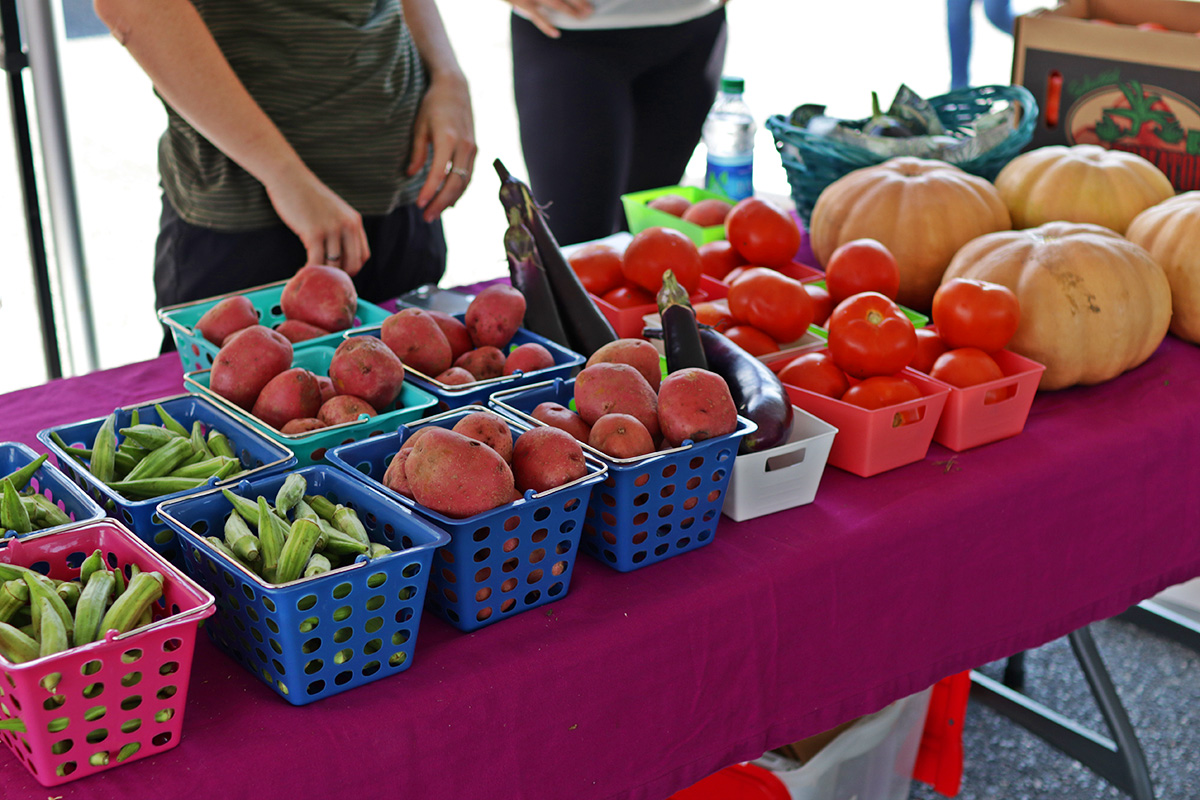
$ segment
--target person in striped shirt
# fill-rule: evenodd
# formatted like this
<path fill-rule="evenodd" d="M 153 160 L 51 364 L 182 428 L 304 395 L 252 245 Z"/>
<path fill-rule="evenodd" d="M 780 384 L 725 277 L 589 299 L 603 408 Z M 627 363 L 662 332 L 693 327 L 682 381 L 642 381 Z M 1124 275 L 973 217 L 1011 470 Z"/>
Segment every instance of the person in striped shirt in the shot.
<path fill-rule="evenodd" d="M 285 279 L 306 263 L 338 265 L 354 278 L 361 296 L 376 303 L 442 277 L 447 252 L 439 215 L 459 199 L 470 181 L 477 148 L 468 86 L 433 0 L 113 0 L 94 0 L 95 11 L 148 75 L 167 110 L 168 125 L 158 147 L 163 204 L 155 263 L 156 304 L 159 308 Z"/>

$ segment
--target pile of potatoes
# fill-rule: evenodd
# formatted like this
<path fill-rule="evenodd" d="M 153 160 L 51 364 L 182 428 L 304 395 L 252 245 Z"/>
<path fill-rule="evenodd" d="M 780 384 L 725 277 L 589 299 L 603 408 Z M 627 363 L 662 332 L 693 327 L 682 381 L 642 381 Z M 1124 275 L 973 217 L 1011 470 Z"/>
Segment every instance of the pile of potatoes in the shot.
<path fill-rule="evenodd" d="M 526 302 L 521 292 L 508 285 L 497 284 L 482 289 L 469 304 L 463 321 L 443 312 L 413 308 L 405 308 L 388 317 L 381 326 L 381 338 L 406 366 L 445 385 L 457 386 L 512 374 L 516 371 L 528 372 L 554 366 L 554 358 L 547 348 L 535 342 L 524 343 L 507 352 L 507 348 L 525 318 Z"/>
<path fill-rule="evenodd" d="M 405 375 L 403 364 L 381 340 L 370 335 L 354 336 L 341 342 L 331 358 L 327 376 L 322 376 L 302 367 L 292 367 L 293 345 L 281 334 L 267 326 L 255 325 L 232 334 L 220 348 L 211 369 L 209 389 L 249 412 L 266 424 L 286 434 L 296 434 L 357 420 L 363 414 L 374 416 L 388 408 L 400 394 Z"/>
<path fill-rule="evenodd" d="M 576 439 L 614 458 L 631 458 L 679 446 L 686 440 L 699 441 L 733 433 L 738 427 L 737 408 L 724 378 L 709 370 L 694 368 L 679 370 L 662 379 L 659 355 L 655 347 L 646 340 L 628 338 L 616 340 L 602 347 L 592 355 L 575 379 L 574 390 L 576 412 L 556 402 L 542 402 L 530 414 L 545 424 L 569 433 Z"/>
<path fill-rule="evenodd" d="M 479 411 L 466 414 L 450 429 L 431 424 L 416 428 L 389 462 L 382 483 L 390 489 L 435 512 L 458 519 L 476 515 L 520 499 L 527 490 L 542 492 L 586 476 L 587 467 L 582 448 L 572 436 L 556 428 L 537 427 L 515 436 L 504 418 L 490 412 Z"/>
<path fill-rule="evenodd" d="M 354 322 L 358 304 L 357 292 L 350 277 L 343 270 L 323 265 L 305 265 L 285 283 L 279 304 L 286 319 L 273 328 L 293 344 L 350 328 Z M 257 310 L 246 295 L 234 295 L 220 301 L 202 315 L 193 328 L 196 332 L 219 347 L 235 332 L 259 324 L 260 320 Z"/>

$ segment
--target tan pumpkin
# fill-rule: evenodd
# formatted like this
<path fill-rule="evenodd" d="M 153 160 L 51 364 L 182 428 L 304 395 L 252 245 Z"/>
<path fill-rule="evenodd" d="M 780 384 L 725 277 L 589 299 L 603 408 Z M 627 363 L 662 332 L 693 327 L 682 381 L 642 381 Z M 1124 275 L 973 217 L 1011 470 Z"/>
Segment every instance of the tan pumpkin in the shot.
<path fill-rule="evenodd" d="M 1170 288 L 1164 271 L 1145 250 L 1106 227 L 1087 224 L 1056 222 L 1025 230 L 990 234 L 976 239 L 960 249 L 945 272 L 944 280 L 963 276 L 1003 284 L 1016 292 L 1020 305 L 1020 323 L 1008 349 L 1046 365 L 1039 389 L 1048 390 L 1101 383 L 1137 366 L 1147 360 L 1166 336 L 1171 315 Z"/>
<path fill-rule="evenodd" d="M 1178 337 L 1193 343 L 1200 343 L 1200 191 L 1191 191 L 1169 199 L 1144 211 L 1134 218 L 1126 233 L 1127 238 L 1145 248 L 1164 270 L 1171 287 L 1173 312 L 1169 330 Z"/>
<path fill-rule="evenodd" d="M 928 311 L 942 274 L 959 247 L 980 235 L 1012 228 L 1008 212 L 996 189 L 989 182 L 942 161 L 897 156 L 879 164 L 850 172 L 826 187 L 818 197 L 809 222 L 811 245 L 819 262 L 824 265 L 838 245 L 858 238 L 877 239 L 893 253 L 901 270 L 898 303 L 920 311 Z"/>
<path fill-rule="evenodd" d="M 1174 195 L 1174 190 L 1168 178 L 1150 161 L 1133 153 L 1107 149 L 1091 143 L 1071 146 L 1059 145 L 1042 147 L 1016 156 L 997 175 L 995 183 L 1009 210 L 1014 229 L 1036 227 L 1048 222 L 1061 221 L 1098 224 L 1124 234 L 1129 224 L 1138 213 Z"/>

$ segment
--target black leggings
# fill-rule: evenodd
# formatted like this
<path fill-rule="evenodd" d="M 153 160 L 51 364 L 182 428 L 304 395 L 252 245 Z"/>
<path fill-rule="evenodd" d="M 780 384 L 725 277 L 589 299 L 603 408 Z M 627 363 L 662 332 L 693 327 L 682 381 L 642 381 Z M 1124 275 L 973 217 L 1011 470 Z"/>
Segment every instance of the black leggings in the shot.
<path fill-rule="evenodd" d="M 624 193 L 678 184 L 699 141 L 702 124 L 715 98 L 724 62 L 726 38 L 725 12 L 723 8 L 701 18 L 678 25 L 626 29 L 564 30 L 560 39 L 547 38 L 532 23 L 514 14 L 511 23 L 515 99 L 519 118 L 521 144 L 532 191 L 540 204 L 547 205 L 549 225 L 561 245 L 604 237 L 625 227 L 619 197 Z"/>

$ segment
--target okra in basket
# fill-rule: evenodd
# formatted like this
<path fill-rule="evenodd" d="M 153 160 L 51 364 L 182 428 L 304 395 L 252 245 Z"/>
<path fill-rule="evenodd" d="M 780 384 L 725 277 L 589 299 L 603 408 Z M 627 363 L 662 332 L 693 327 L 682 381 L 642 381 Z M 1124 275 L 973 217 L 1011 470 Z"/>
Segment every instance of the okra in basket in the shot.
<path fill-rule="evenodd" d="M 214 642 L 290 703 L 303 705 L 410 667 L 434 548 L 445 544 L 448 536 L 356 478 L 330 466 L 314 466 L 162 503 L 158 513 L 181 537 L 184 569 L 216 597 L 218 612 L 206 628 Z"/>

